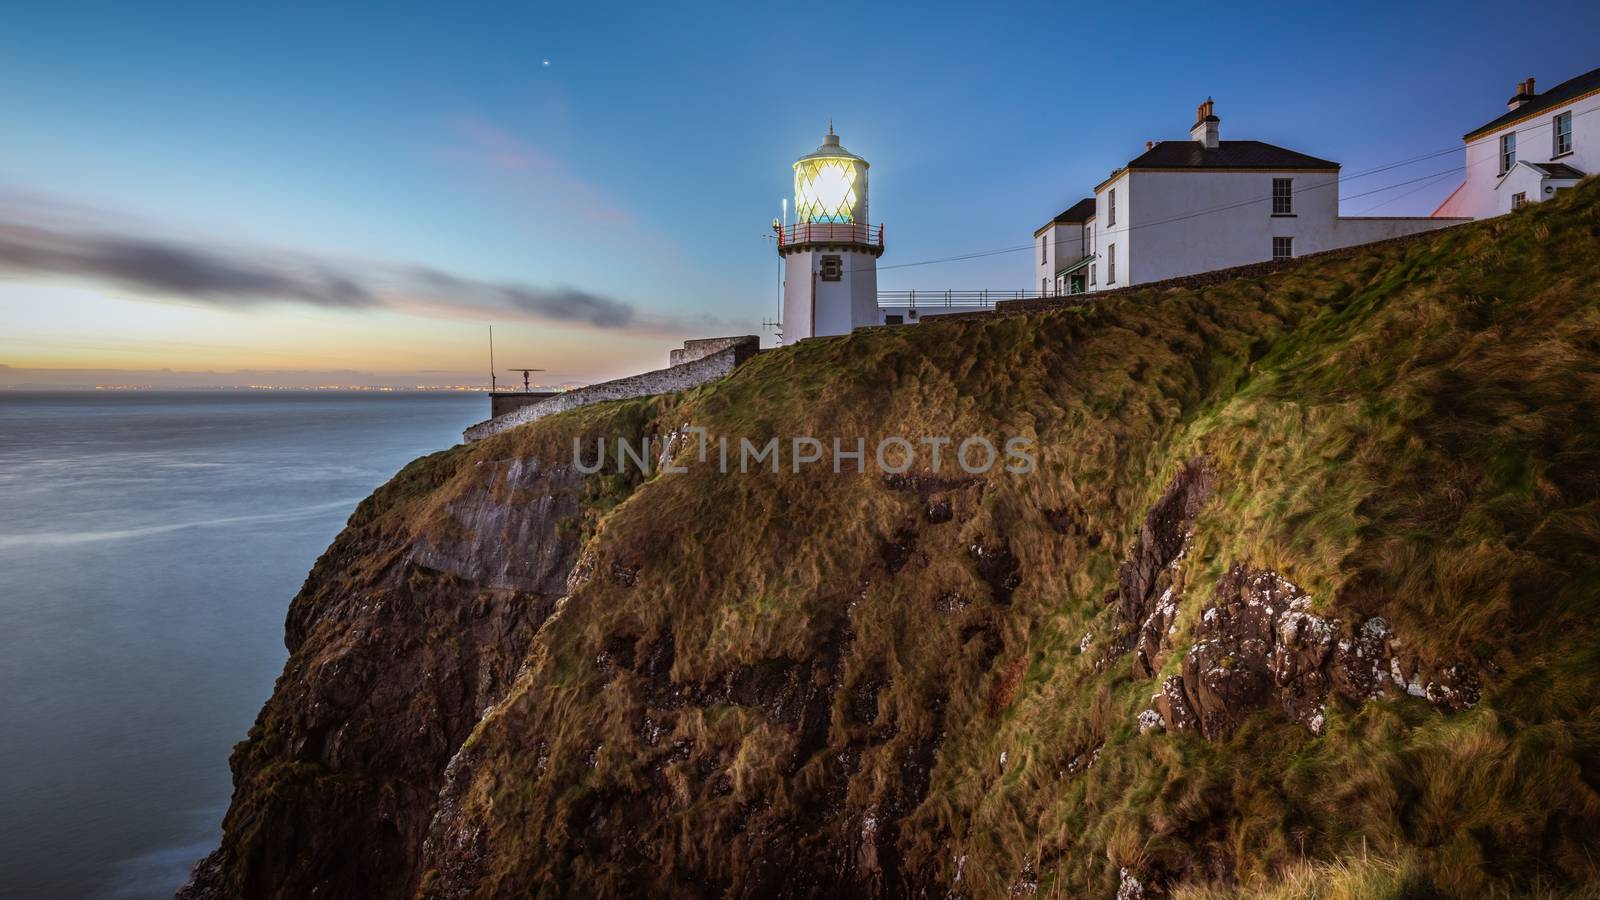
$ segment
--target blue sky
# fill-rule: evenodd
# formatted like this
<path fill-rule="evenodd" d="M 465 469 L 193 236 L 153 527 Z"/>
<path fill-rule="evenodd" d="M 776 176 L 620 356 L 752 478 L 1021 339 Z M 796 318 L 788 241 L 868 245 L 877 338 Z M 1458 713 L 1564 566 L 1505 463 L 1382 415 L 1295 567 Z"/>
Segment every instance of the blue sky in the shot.
<path fill-rule="evenodd" d="M 1545 87 L 1600 65 L 1600 6 L 1593 4 L 1192 4 L 659 4 L 8 4 L 0 41 L 0 216 L 223 250 L 235 257 L 283 256 L 296 269 L 388 272 L 383 304 L 331 302 L 317 290 L 290 302 L 216 302 L 129 288 L 116 280 L 0 271 L 0 364 L 19 369 L 253 371 L 268 379 L 346 370 L 449 381 L 480 369 L 482 325 L 493 320 L 509 355 L 550 363 L 552 380 L 589 380 L 662 365 L 671 342 L 700 334 L 753 331 L 776 311 L 777 267 L 766 229 L 790 187 L 789 162 L 816 146 L 831 116 L 848 147 L 872 161 L 872 216 L 887 227 L 886 266 L 1028 244 L 1031 231 L 1153 140 L 1184 137 L 1198 101 L 1215 96 L 1224 138 L 1260 139 L 1342 162 L 1347 174 L 1460 144 L 1460 134 L 1502 112 L 1513 83 L 1531 74 Z M 883 269 L 881 288 L 1024 288 L 1031 278 L 1027 251 L 950 264 Z M 1456 183 L 1453 175 L 1347 201 L 1344 213 L 1426 214 Z M 418 292 L 411 269 L 443 273 L 478 298 L 514 284 L 534 298 L 514 316 Z M 1460 159 L 1447 155 L 1344 184 L 1345 196 L 1446 171 Z M 602 305 L 549 317 L 573 296 Z M 625 307 L 626 323 L 597 321 Z"/>

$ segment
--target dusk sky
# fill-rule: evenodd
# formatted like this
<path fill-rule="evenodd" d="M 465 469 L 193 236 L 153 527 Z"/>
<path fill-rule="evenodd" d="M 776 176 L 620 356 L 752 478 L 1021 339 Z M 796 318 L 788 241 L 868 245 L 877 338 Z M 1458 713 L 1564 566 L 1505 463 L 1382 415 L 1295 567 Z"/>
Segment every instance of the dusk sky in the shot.
<path fill-rule="evenodd" d="M 872 217 L 887 227 L 881 289 L 1027 288 L 1032 231 L 1155 140 L 1185 138 L 1197 103 L 1214 96 L 1224 139 L 1259 139 L 1343 163 L 1344 214 L 1427 215 L 1459 180 L 1459 151 L 1358 178 L 1354 174 L 1455 146 L 1464 132 L 1502 113 L 1514 83 L 1532 74 L 1544 88 L 1600 65 L 1600 4 L 1227 4 L 1226 27 L 1206 4 L 658 4 L 271 4 L 76 4 L 8 3 L 0 50 L 0 384 L 443 384 L 486 381 L 485 326 L 496 325 L 498 364 L 544 366 L 548 382 L 597 380 L 665 365 L 668 349 L 687 337 L 758 332 L 777 311 L 778 271 L 768 226 L 791 189 L 789 164 L 818 145 L 831 117 L 848 148 L 871 161 Z M 956 263 L 906 264 L 1021 247 Z"/>

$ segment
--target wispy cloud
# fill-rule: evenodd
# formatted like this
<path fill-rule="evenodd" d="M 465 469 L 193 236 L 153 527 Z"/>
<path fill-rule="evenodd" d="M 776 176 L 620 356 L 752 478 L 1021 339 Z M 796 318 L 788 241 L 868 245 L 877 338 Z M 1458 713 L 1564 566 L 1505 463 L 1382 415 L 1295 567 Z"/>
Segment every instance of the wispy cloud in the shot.
<path fill-rule="evenodd" d="M 59 216 L 59 208 L 40 208 L 38 216 L 28 216 L 28 206 L 14 195 L 0 198 L 0 277 L 88 279 L 154 298 L 180 300 L 227 308 L 244 308 L 273 303 L 297 303 L 332 309 L 384 308 L 437 317 L 534 319 L 603 329 L 674 330 L 683 324 L 656 316 L 641 316 L 630 303 L 601 293 L 563 285 L 538 285 L 477 279 L 417 264 L 375 263 L 177 237 L 152 237 L 140 225 L 118 230 L 87 224 L 82 216 Z"/>
<path fill-rule="evenodd" d="M 451 129 L 454 140 L 445 154 L 493 184 L 496 191 L 521 196 L 545 211 L 558 213 L 565 220 L 580 219 L 597 225 L 613 227 L 633 224 L 633 216 L 603 187 L 581 174 L 568 162 L 509 130 L 474 116 L 466 116 L 454 122 Z"/>

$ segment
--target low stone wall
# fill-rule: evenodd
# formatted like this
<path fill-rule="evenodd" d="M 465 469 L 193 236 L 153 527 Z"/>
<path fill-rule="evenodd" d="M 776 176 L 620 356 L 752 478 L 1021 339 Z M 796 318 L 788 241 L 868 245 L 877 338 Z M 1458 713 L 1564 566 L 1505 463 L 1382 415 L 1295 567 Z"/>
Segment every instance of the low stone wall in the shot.
<path fill-rule="evenodd" d="M 467 442 L 480 440 L 549 415 L 596 403 L 686 390 L 725 377 L 744 361 L 759 352 L 759 337 L 748 336 L 741 338 L 711 339 L 733 342 L 724 349 L 679 365 L 562 392 L 469 427 L 462 435 Z"/>
<path fill-rule="evenodd" d="M 669 358 L 669 366 L 677 366 L 701 359 L 732 347 L 754 342 L 755 346 L 759 346 L 759 337 L 751 335 L 697 339 L 685 341 L 683 348 L 670 351 Z"/>
<path fill-rule="evenodd" d="M 520 391 L 494 391 L 489 394 L 491 405 L 491 418 L 495 418 L 523 407 L 550 397 L 554 396 L 559 392 L 553 391 L 524 392 Z"/>
<path fill-rule="evenodd" d="M 1262 277 L 1312 261 L 1353 257 L 1381 247 L 1431 240 L 1445 229 L 1471 223 L 1470 219 L 1432 219 L 1436 224 L 1413 233 L 1312 253 L 1286 260 L 1268 261 L 1208 271 L 1156 281 L 1138 283 L 1110 290 L 1018 300 L 998 301 L 992 314 L 1003 316 L 1021 315 L 1087 304 L 1112 296 L 1127 293 L 1178 289 L 1183 290 L 1198 289 L 1235 279 Z M 987 317 L 991 313 L 985 312 L 941 316 L 946 319 Z M 1420 217 L 1415 221 L 1422 223 L 1429 217 Z"/>

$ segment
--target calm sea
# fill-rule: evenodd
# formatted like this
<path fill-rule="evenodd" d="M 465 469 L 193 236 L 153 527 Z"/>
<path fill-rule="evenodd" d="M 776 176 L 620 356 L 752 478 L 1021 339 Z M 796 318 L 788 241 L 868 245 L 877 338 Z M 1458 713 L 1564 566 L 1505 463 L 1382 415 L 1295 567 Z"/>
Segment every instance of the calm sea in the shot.
<path fill-rule="evenodd" d="M 191 865 L 215 845 L 231 789 L 226 757 L 243 737 L 284 663 L 283 624 L 288 602 L 358 501 L 412 458 L 457 443 L 463 427 L 486 416 L 488 400 L 480 395 L 226 392 L 0 393 L 0 895 L 26 897 L 171 897 Z"/>

